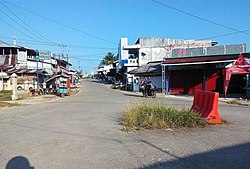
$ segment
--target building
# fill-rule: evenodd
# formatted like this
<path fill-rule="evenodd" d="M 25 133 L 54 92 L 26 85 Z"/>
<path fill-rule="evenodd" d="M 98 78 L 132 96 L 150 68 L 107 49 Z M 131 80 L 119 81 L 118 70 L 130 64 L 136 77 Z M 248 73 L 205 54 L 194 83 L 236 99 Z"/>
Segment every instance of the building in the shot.
<path fill-rule="evenodd" d="M 250 54 L 246 52 L 246 44 L 237 44 L 235 45 L 226 45 L 211 47 L 195 48 L 189 50 L 191 51 L 179 52 L 179 56 L 165 57 L 162 66 L 162 80 L 163 92 L 171 94 L 193 94 L 194 90 L 201 90 L 214 91 L 218 92 L 222 94 L 231 93 L 239 93 L 244 94 L 247 80 L 246 75 L 250 73 L 250 68 L 249 64 Z M 243 61 L 239 65 L 239 60 L 245 60 L 245 62 Z M 178 54 L 175 50 L 173 53 Z M 232 79 L 230 81 L 229 75 Z M 183 53 L 186 53 L 184 57 Z M 193 55 L 189 54 L 193 53 Z"/>
<path fill-rule="evenodd" d="M 59 74 L 65 75 L 71 77 L 73 77 L 68 67 L 73 66 L 67 61 L 55 58 L 51 52 L 42 50 L 38 51 L 30 48 L 17 45 L 12 45 L 2 41 L 0 41 L 0 63 L 1 77 L 0 90 L 11 90 L 10 74 L 14 73 L 17 74 L 17 79 L 18 85 L 17 83 L 19 89 L 29 89 L 42 88 L 42 84 L 52 77 Z"/>
<path fill-rule="evenodd" d="M 131 74 L 133 70 L 139 67 L 147 65 L 150 62 L 162 62 L 164 58 L 171 58 L 175 49 L 183 49 L 205 47 L 209 47 L 214 46 L 217 42 L 207 41 L 184 40 L 178 39 L 173 39 L 154 37 L 142 37 L 137 40 L 135 44 L 131 45 L 128 44 L 128 38 L 121 38 L 118 49 L 119 55 L 119 69 L 118 73 L 119 73 L 123 76 L 124 82 L 128 88 L 133 85 L 133 79 L 137 79 L 136 74 Z M 158 88 L 162 88 L 161 77 L 158 72 L 157 76 L 152 77 L 152 81 L 158 84 Z M 141 71 L 140 75 L 142 76 L 143 74 Z"/>

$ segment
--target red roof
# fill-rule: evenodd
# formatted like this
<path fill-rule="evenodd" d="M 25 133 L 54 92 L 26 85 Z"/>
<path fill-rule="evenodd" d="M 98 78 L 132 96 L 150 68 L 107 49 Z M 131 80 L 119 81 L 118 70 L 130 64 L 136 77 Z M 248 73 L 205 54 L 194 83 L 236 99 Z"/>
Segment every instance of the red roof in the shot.
<path fill-rule="evenodd" d="M 204 62 L 211 62 L 215 61 L 232 60 L 237 60 L 239 54 L 226 54 L 224 55 L 207 55 L 203 56 L 189 57 L 182 57 L 170 58 L 166 58 L 163 62 L 163 64 L 176 64 L 187 63 Z M 250 53 L 246 53 L 242 54 L 244 57 L 245 58 L 250 58 Z"/>
<path fill-rule="evenodd" d="M 12 73 L 21 74 L 32 74 L 36 73 L 36 69 L 12 69 L 14 70 L 7 71 L 7 73 L 12 74 Z M 39 74 L 43 74 L 48 73 L 46 71 L 42 69 L 38 69 L 39 73 Z"/>

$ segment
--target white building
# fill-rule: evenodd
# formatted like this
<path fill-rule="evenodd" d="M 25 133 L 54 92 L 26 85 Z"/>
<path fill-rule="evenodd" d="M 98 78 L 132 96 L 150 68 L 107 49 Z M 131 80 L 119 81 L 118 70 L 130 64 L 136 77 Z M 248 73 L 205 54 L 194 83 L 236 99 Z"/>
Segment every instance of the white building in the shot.
<path fill-rule="evenodd" d="M 119 57 L 119 69 L 125 71 L 124 74 L 126 81 L 126 85 L 131 86 L 132 86 L 133 79 L 136 78 L 131 74 L 129 74 L 130 71 L 141 66 L 145 66 L 147 63 L 152 62 L 163 61 L 163 58 L 168 57 L 172 57 L 172 53 L 174 49 L 183 49 L 190 48 L 205 47 L 209 47 L 214 45 L 217 43 L 210 41 L 199 41 L 191 40 L 173 39 L 154 37 L 142 37 L 137 40 L 135 44 L 130 45 L 127 38 L 121 38 L 120 41 L 118 49 Z M 158 80 L 161 78 L 157 78 Z"/>

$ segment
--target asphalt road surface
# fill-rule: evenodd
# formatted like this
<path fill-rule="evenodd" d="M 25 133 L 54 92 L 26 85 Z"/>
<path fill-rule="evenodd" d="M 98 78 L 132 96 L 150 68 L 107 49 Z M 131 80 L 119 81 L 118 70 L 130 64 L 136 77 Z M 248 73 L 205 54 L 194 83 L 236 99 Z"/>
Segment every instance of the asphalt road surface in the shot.
<path fill-rule="evenodd" d="M 7 169 L 15 169 L 22 165 L 28 169 L 32 167 L 36 169 L 51 169 L 114 168 L 144 168 L 148 169 L 155 168 L 167 168 L 176 169 L 185 168 L 190 169 L 196 168 L 209 169 L 213 168 L 224 169 L 250 169 L 250 108 L 248 107 L 227 105 L 222 103 L 218 106 L 221 117 L 229 121 L 227 125 L 216 125 L 200 128 L 171 130 L 167 129 L 152 131 L 134 132 L 124 133 L 120 124 L 120 119 L 125 108 L 138 101 L 153 102 L 160 102 L 182 108 L 190 108 L 193 100 L 184 98 L 174 97 L 142 98 L 135 94 L 112 89 L 108 86 L 91 80 L 83 80 L 81 91 L 76 95 L 46 103 L 17 107 L 0 109 L 0 168 Z"/>

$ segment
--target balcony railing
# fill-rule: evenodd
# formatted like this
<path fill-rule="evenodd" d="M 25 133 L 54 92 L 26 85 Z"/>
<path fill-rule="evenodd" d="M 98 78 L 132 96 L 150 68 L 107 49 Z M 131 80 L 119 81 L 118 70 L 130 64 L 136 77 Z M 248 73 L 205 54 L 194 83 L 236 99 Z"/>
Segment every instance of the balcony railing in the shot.
<path fill-rule="evenodd" d="M 135 59 L 128 59 L 128 63 L 125 64 L 125 66 L 138 66 L 138 59 L 137 58 Z"/>

